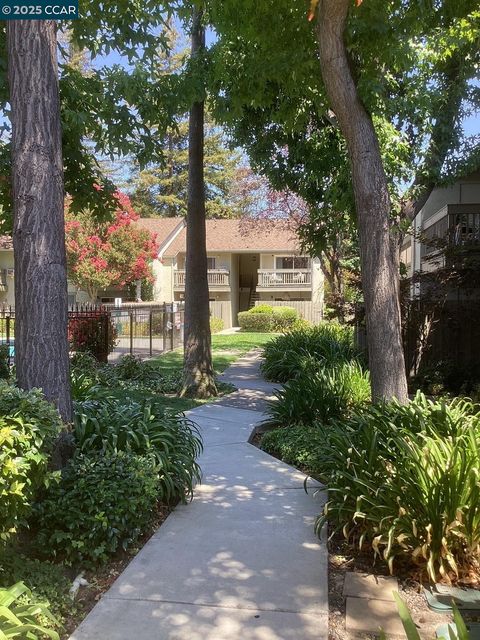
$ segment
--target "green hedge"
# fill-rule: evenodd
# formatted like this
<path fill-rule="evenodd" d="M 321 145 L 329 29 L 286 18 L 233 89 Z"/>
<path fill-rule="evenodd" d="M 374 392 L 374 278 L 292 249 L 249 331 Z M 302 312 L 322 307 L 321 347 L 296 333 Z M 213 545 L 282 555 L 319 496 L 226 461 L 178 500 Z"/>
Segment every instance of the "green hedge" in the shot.
<path fill-rule="evenodd" d="M 298 320 L 298 312 L 293 307 L 275 307 L 265 304 L 254 307 L 248 311 L 238 313 L 238 323 L 242 330 L 247 331 L 270 332 L 280 332 L 292 328 Z"/>

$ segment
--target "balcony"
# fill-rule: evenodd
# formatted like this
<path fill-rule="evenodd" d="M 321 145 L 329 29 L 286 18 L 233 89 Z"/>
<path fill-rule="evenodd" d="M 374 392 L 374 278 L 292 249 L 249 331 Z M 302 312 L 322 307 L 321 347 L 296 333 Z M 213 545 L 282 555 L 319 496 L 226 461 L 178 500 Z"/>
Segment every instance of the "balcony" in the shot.
<path fill-rule="evenodd" d="M 310 289 L 312 284 L 311 275 L 311 270 L 307 269 L 275 269 L 273 270 L 258 270 L 258 278 L 257 289 Z"/>
<path fill-rule="evenodd" d="M 207 271 L 208 283 L 209 289 L 230 289 L 230 273 L 228 270 L 220 269 L 213 269 Z M 185 289 L 185 280 L 186 270 L 174 270 L 174 289 Z"/>
<path fill-rule="evenodd" d="M 421 257 L 422 271 L 433 271 L 442 267 L 459 267 L 464 259 L 478 256 L 480 249 L 480 215 L 478 211 L 480 205 L 473 205 L 474 211 L 470 205 L 447 205 L 444 209 L 444 215 L 431 224 L 425 227 L 420 238 L 421 244 L 420 253 Z"/>

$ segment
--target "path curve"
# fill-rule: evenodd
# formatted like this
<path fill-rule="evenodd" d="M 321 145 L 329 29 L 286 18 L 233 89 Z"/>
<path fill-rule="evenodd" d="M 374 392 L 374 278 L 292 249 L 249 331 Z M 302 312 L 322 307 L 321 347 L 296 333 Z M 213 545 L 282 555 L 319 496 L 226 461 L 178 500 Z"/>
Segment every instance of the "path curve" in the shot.
<path fill-rule="evenodd" d="M 312 491 L 307 495 L 302 487 L 305 475 L 247 443 L 252 431 L 265 417 L 262 412 L 275 387 L 262 379 L 259 369 L 259 354 L 254 352 L 238 360 L 222 375 L 223 379 L 236 385 L 240 390 L 221 400 L 186 412 L 198 425 L 204 440 L 204 451 L 199 461 L 203 472 L 203 480 L 190 504 L 178 506 L 138 554 L 73 634 L 69 640 L 325 640 L 328 633 L 327 554 L 325 541 L 319 541 L 313 533 L 313 522 L 323 505 L 323 495 Z"/>

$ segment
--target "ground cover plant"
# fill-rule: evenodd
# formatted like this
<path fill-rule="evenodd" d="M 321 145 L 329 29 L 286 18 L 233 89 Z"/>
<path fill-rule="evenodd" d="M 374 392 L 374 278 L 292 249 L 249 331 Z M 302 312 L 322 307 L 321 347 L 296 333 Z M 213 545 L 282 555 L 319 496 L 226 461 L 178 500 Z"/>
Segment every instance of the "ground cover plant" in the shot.
<path fill-rule="evenodd" d="M 282 460 L 287 463 L 300 469 L 309 476 L 316 477 L 320 476 L 319 457 L 319 449 L 324 446 L 324 440 L 322 432 L 314 426 L 295 425 L 287 427 L 275 429 L 267 432 L 261 437 L 261 448 L 268 453 Z"/>

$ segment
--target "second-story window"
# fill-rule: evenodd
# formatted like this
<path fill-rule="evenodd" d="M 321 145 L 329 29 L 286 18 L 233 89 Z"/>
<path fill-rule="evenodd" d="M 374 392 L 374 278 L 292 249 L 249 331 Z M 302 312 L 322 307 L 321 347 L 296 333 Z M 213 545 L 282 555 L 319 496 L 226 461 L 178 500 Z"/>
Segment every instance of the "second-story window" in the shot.
<path fill-rule="evenodd" d="M 214 257 L 207 257 L 207 266 L 208 270 L 214 270 L 216 267 L 216 258 Z"/>
<path fill-rule="evenodd" d="M 276 269 L 310 269 L 310 257 L 294 256 L 276 256 Z"/>

